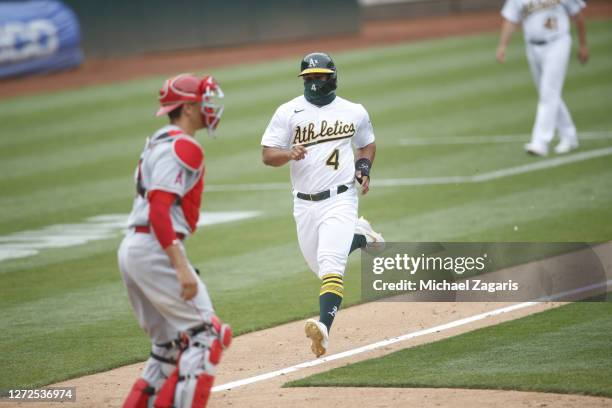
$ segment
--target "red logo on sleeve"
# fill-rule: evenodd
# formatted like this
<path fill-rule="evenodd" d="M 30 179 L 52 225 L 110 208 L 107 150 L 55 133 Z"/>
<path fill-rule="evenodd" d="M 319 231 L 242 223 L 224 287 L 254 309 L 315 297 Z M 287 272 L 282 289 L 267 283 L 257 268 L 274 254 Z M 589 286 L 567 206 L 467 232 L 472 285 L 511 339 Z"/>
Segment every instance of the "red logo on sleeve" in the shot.
<path fill-rule="evenodd" d="M 183 185 L 183 169 L 181 169 L 177 175 L 175 180 L 175 184 Z"/>

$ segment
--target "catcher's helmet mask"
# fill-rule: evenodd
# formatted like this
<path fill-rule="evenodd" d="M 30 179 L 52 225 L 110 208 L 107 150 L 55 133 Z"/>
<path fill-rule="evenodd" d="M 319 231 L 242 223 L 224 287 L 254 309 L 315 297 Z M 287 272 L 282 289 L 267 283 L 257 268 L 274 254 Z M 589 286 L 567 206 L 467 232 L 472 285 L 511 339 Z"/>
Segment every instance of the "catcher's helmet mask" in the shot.
<path fill-rule="evenodd" d="M 183 104 L 188 103 L 199 103 L 202 120 L 209 134 L 213 134 L 219 123 L 224 109 L 223 105 L 216 102 L 216 98 L 223 98 L 224 94 L 221 88 L 212 76 L 197 77 L 192 73 L 182 74 L 166 80 L 159 92 L 159 101 L 161 106 L 155 116 L 160 116 L 168 113 L 176 109 Z"/>

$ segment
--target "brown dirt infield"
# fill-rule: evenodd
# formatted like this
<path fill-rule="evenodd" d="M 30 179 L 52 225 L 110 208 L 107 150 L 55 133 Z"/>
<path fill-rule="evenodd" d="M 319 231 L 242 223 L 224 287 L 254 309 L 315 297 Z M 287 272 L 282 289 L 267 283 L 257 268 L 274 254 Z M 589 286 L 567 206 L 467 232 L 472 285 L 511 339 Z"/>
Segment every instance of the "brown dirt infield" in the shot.
<path fill-rule="evenodd" d="M 561 303 L 543 303 L 536 306 L 500 315 L 449 330 L 417 338 L 347 358 L 326 363 L 289 374 L 226 391 L 213 393 L 209 407 L 327 407 L 418 407 L 427 408 L 450 407 L 524 407 L 611 407 L 612 399 L 545 393 L 489 390 L 385 388 L 280 388 L 288 381 L 417 345 L 438 340 L 559 306 Z M 346 309 L 339 314 L 335 323 L 328 354 L 334 354 L 414 331 L 446 323 L 509 305 L 505 303 L 415 303 L 375 302 Z M 303 331 L 303 320 L 237 337 L 224 357 L 215 383 L 219 385 L 284 368 L 314 359 Z M 25 403 L 14 405 L 24 408 L 55 407 L 111 408 L 120 407 L 132 384 L 144 365 L 141 363 L 63 382 L 52 386 L 65 387 L 76 387 L 77 403 Z M 3 408 L 9 404 L 0 403 Z"/>
<path fill-rule="evenodd" d="M 209 407 L 298 407 L 335 406 L 392 407 L 415 406 L 428 408 L 441 407 L 497 407 L 503 404 L 506 408 L 519 407 L 612 407 L 612 399 L 606 398 L 546 393 L 490 390 L 442 389 L 325 387 L 309 388 L 281 388 L 286 382 L 363 360 L 377 357 L 406 348 L 435 341 L 556 307 L 564 303 L 545 302 L 536 304 L 455 326 L 372 349 L 363 353 L 350 355 L 279 375 L 270 376 L 260 381 L 213 393 Z M 345 309 L 337 316 L 331 335 L 328 356 L 357 349 L 384 340 L 453 322 L 511 305 L 507 303 L 481 302 L 372 302 Z M 216 384 L 221 385 L 262 375 L 314 360 L 303 330 L 304 321 L 297 321 L 237 337 L 220 364 Z M 143 362 L 109 371 L 65 381 L 52 386 L 63 387 L 76 387 L 77 400 L 74 406 L 87 408 L 120 407 L 131 386 L 142 370 Z M 537 261 L 536 270 L 543 269 L 557 270 L 559 266 L 577 259 L 571 253 Z M 608 279 L 612 279 L 612 242 L 595 247 L 598 257 L 608 274 Z M 516 266 L 494 273 L 515 276 L 535 269 Z M 48 404 L 20 403 L 12 406 L 29 407 L 60 407 L 60 403 Z M 587 286 L 590 281 L 585 281 L 577 287 Z M 9 404 L 0 402 L 0 408 Z M 555 281 L 561 281 L 560 275 Z"/>

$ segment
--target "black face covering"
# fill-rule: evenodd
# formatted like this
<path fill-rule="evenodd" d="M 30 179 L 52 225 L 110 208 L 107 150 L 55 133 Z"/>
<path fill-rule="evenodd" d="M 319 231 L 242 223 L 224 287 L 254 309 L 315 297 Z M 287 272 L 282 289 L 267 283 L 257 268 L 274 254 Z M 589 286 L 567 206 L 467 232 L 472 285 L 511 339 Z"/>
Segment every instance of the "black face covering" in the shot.
<path fill-rule="evenodd" d="M 335 99 L 336 95 L 331 79 L 326 80 L 316 79 L 308 79 L 304 81 L 304 97 L 311 103 L 318 106 L 323 106 L 329 104 Z"/>

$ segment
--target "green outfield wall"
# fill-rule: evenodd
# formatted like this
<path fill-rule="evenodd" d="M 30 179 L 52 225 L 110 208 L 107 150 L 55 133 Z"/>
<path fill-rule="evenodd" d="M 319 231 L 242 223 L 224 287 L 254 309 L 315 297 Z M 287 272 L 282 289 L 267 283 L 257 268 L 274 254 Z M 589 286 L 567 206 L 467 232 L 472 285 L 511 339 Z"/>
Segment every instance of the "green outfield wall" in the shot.
<path fill-rule="evenodd" d="M 414 18 L 430 16 L 440 16 L 468 12 L 480 11 L 501 10 L 505 0 L 359 0 L 362 7 L 362 19 L 367 20 L 381 20 L 393 18 Z"/>
<path fill-rule="evenodd" d="M 76 13 L 80 21 L 83 38 L 83 45 L 86 56 L 105 57 L 184 49 L 248 44 L 264 41 L 284 40 L 352 33 L 359 32 L 360 12 L 357 0 L 261 0 L 257 1 L 241 0 L 178 0 L 174 1 L 154 0 L 64 0 Z"/>

